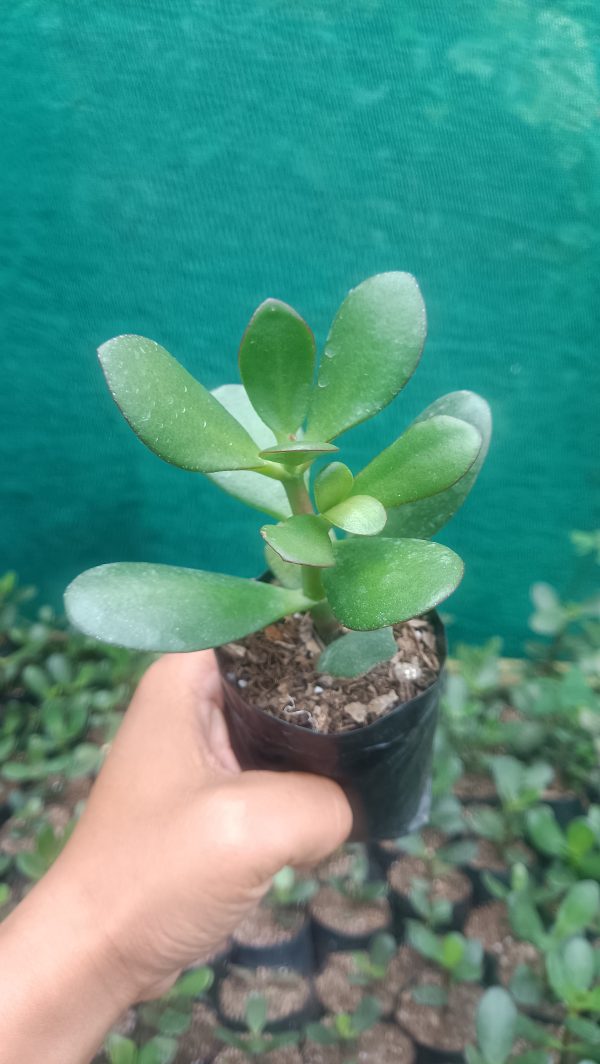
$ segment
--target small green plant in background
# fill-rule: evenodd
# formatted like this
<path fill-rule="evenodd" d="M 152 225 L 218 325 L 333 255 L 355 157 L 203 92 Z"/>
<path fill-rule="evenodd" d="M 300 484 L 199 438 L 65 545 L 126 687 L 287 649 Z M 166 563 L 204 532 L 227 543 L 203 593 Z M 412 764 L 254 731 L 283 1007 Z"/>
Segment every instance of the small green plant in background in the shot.
<path fill-rule="evenodd" d="M 546 874 L 546 879 L 562 882 L 566 887 L 575 880 L 588 878 L 600 881 L 600 806 L 592 806 L 585 816 L 574 818 L 563 831 L 552 809 L 546 805 L 539 805 L 527 811 L 526 824 L 528 837 L 539 853 L 554 859 L 551 867 Z"/>
<path fill-rule="evenodd" d="M 317 880 L 298 876 L 294 869 L 289 866 L 285 866 L 274 876 L 270 890 L 263 903 L 272 909 L 278 921 L 285 926 L 294 921 L 298 913 L 314 896 L 320 887 Z"/>
<path fill-rule="evenodd" d="M 210 989 L 214 981 L 214 973 L 210 967 L 203 966 L 184 973 L 169 991 L 158 1000 L 146 1003 L 140 1006 L 139 1013 L 144 1024 L 168 1038 L 176 1038 L 187 1031 L 192 1021 L 192 1009 L 194 1001 L 202 998 Z"/>
<path fill-rule="evenodd" d="M 477 477 L 488 447 L 492 423 L 486 402 L 471 392 L 455 392 L 436 401 L 356 476 L 338 458 L 337 437 L 384 409 L 403 388 L 418 364 L 425 338 L 425 307 L 413 276 L 392 271 L 369 278 L 348 294 L 333 322 L 315 381 L 316 348 L 313 333 L 294 309 L 275 299 L 266 300 L 253 315 L 241 340 L 239 363 L 242 384 L 226 385 L 210 393 L 158 344 L 141 336 L 119 336 L 102 345 L 98 354 L 111 394 L 138 437 L 165 462 L 206 475 L 227 492 L 276 519 L 260 528 L 277 585 L 210 572 L 139 563 L 108 564 L 84 573 L 67 589 L 65 601 L 73 625 L 106 642 L 147 650 L 184 651 L 217 646 L 242 637 L 296 611 L 308 611 L 324 644 L 333 643 L 320 668 L 355 676 L 396 653 L 390 626 L 433 608 L 456 589 L 464 566 L 455 553 L 430 539 L 459 509 Z M 316 459 L 328 461 L 310 481 Z"/>
<path fill-rule="evenodd" d="M 330 876 L 328 882 L 336 890 L 347 900 L 355 904 L 370 903 L 386 897 L 387 893 L 387 886 L 386 881 L 372 878 L 369 857 L 364 847 L 358 846 L 350 849 L 351 859 L 348 870 L 343 874 Z"/>
<path fill-rule="evenodd" d="M 325 1046 L 339 1045 L 343 1051 L 343 1064 L 355 1064 L 358 1052 L 357 1044 L 360 1036 L 374 1026 L 381 1016 L 381 1005 L 375 997 L 365 996 L 354 1013 L 339 1013 L 331 1018 L 332 1023 L 310 1023 L 306 1029 L 306 1037 L 317 1044 Z"/>
<path fill-rule="evenodd" d="M 367 950 L 356 951 L 352 953 L 355 971 L 349 975 L 349 982 L 359 986 L 368 987 L 384 981 L 387 975 L 391 962 L 397 951 L 397 946 L 394 937 L 390 934 L 383 932 L 373 937 Z"/>
<path fill-rule="evenodd" d="M 238 1033 L 221 1026 L 216 1029 L 216 1036 L 224 1043 L 237 1049 L 251 1059 L 259 1058 L 283 1047 L 295 1045 L 300 1041 L 300 1032 L 293 1031 L 271 1034 L 266 1031 L 267 1019 L 267 1003 L 265 997 L 259 994 L 251 994 L 248 999 L 245 1011 L 246 1032 Z"/>
<path fill-rule="evenodd" d="M 416 920 L 407 920 L 406 925 L 408 942 L 421 956 L 434 963 L 443 977 L 443 985 L 425 984 L 414 989 L 411 994 L 418 1004 L 436 1007 L 445 1007 L 448 1003 L 450 988 L 456 983 L 481 981 L 483 966 L 483 948 L 478 940 L 467 938 L 458 932 L 453 931 L 441 936 L 437 935 L 428 927 Z"/>
<path fill-rule="evenodd" d="M 449 842 L 435 849 L 426 845 L 420 834 L 399 839 L 398 844 L 404 853 L 419 858 L 425 866 L 425 877 L 417 876 L 413 877 L 409 894 L 409 900 L 418 917 L 430 928 L 440 927 L 450 922 L 452 915 L 452 903 L 444 898 L 433 897 L 434 882 L 443 878 L 453 869 L 462 867 L 475 857 L 478 845 L 472 839 L 461 839 Z"/>
<path fill-rule="evenodd" d="M 74 829 L 77 818 L 73 818 L 63 831 L 55 830 L 50 823 L 45 823 L 34 835 L 33 850 L 17 853 L 15 863 L 18 870 L 26 879 L 37 881 L 47 872 L 64 848 Z"/>
<path fill-rule="evenodd" d="M 509 755 L 499 755 L 487 758 L 487 765 L 492 776 L 500 803 L 500 809 L 485 805 L 472 807 L 468 814 L 468 823 L 475 834 L 494 843 L 503 851 L 508 850 L 523 838 L 526 811 L 537 804 L 554 777 L 554 770 L 548 763 L 538 762 L 528 765 Z"/>
<path fill-rule="evenodd" d="M 146 1042 L 143 1046 L 138 1047 L 133 1040 L 118 1034 L 110 1034 L 106 1042 L 105 1049 L 109 1064 L 171 1064 L 177 1052 L 178 1045 L 175 1039 L 163 1037 L 155 1037 Z"/>
<path fill-rule="evenodd" d="M 529 1050 L 525 1053 L 515 1054 L 513 1050 L 519 1033 L 519 1013 L 510 995 L 504 988 L 492 987 L 485 992 L 478 1006 L 476 1018 L 477 1046 L 467 1046 L 465 1053 L 467 1064 L 506 1064 L 510 1060 L 512 1064 L 550 1064 L 550 1056 L 542 1050 Z"/>

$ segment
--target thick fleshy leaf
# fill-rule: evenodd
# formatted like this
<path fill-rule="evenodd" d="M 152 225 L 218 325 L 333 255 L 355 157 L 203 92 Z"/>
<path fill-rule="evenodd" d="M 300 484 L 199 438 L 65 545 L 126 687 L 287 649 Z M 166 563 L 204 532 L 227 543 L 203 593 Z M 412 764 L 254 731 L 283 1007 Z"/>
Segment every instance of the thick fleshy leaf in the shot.
<path fill-rule="evenodd" d="M 300 440 L 267 448 L 260 452 L 260 457 L 272 461 L 294 466 L 301 465 L 322 455 L 339 452 L 339 448 L 326 442 L 315 442 Z"/>
<path fill-rule="evenodd" d="M 516 1034 L 518 1012 L 510 995 L 504 988 L 494 987 L 487 990 L 480 1002 L 477 1012 L 476 1021 L 478 1042 L 487 1064 L 503 1064 L 510 1057 Z"/>
<path fill-rule="evenodd" d="M 593 922 L 600 908 L 600 887 L 597 882 L 590 880 L 582 880 L 572 886 L 560 904 L 553 928 L 554 937 L 563 938 L 584 932 Z"/>
<path fill-rule="evenodd" d="M 389 272 L 370 277 L 349 292 L 339 309 L 331 327 L 319 369 L 317 386 L 312 393 L 306 435 L 313 439 L 330 439 L 372 416 L 385 407 L 404 386 L 414 371 L 421 355 L 426 333 L 426 317 L 424 304 L 416 280 L 409 273 Z"/>
<path fill-rule="evenodd" d="M 350 469 L 344 464 L 340 462 L 331 462 L 320 470 L 315 478 L 314 487 L 315 498 L 318 509 L 323 512 L 338 504 L 350 495 L 353 483 L 353 475 Z"/>
<path fill-rule="evenodd" d="M 320 655 L 317 668 L 319 672 L 342 677 L 350 677 L 362 675 L 379 663 L 390 659 L 398 650 L 391 627 L 386 627 L 370 631 L 351 631 L 330 643 Z"/>
<path fill-rule="evenodd" d="M 475 428 L 466 422 L 444 415 L 412 424 L 409 429 L 373 460 L 354 479 L 353 494 L 365 493 L 376 497 L 387 507 L 393 507 L 433 495 L 445 490 L 463 476 L 475 460 L 481 447 L 481 436 Z"/>
<path fill-rule="evenodd" d="M 218 485 L 221 489 L 247 504 L 278 519 L 286 519 L 291 513 L 291 508 L 284 489 L 280 481 L 249 470 L 234 470 L 207 474 L 209 479 Z M 271 446 L 276 442 L 274 434 L 262 421 L 252 406 L 243 386 L 238 384 L 222 385 L 211 393 L 221 404 L 245 429 L 257 445 L 258 449 Z"/>
<path fill-rule="evenodd" d="M 458 585 L 463 575 L 463 562 L 454 552 L 439 544 L 420 540 L 396 540 L 382 538 L 353 538 L 333 544 L 335 567 L 324 571 L 323 580 L 327 596 L 334 613 L 342 624 L 352 629 L 375 629 L 403 621 L 427 611 L 448 597 Z"/>
<path fill-rule="evenodd" d="M 65 593 L 65 606 L 70 621 L 79 630 L 104 642 L 149 651 L 176 652 L 210 648 L 242 637 L 297 610 L 304 610 L 311 604 L 302 593 L 255 581 L 227 575 L 176 567 L 143 563 L 113 563 L 99 566 L 83 573 L 70 584 Z"/>
<path fill-rule="evenodd" d="M 382 531 L 388 518 L 385 508 L 377 499 L 367 495 L 355 495 L 341 502 L 326 511 L 323 515 L 330 523 L 350 533 L 360 535 L 374 535 Z"/>
<path fill-rule="evenodd" d="M 245 430 L 201 384 L 159 344 L 142 336 L 124 335 L 109 340 L 98 349 L 98 356 L 112 396 L 132 428 L 149 449 L 171 464 L 188 470 L 206 472 L 235 469 L 248 469 L 261 464 L 255 443 Z"/>
<path fill-rule="evenodd" d="M 284 587 L 298 589 L 302 587 L 302 572 L 300 568 L 297 564 L 286 562 L 265 542 L 265 559 L 268 567 L 278 583 Z"/>
<path fill-rule="evenodd" d="M 313 379 L 316 353 L 314 336 L 306 323 L 293 308 L 276 299 L 268 299 L 259 306 L 250 320 L 241 342 L 239 356 L 241 378 L 253 406 L 265 423 L 278 435 L 294 433 L 305 420 Z"/>
<path fill-rule="evenodd" d="M 413 424 L 441 415 L 447 415 L 469 423 L 480 433 L 482 444 L 476 459 L 466 474 L 446 490 L 428 498 L 405 504 L 390 511 L 385 534 L 401 537 L 429 538 L 442 528 L 454 515 L 464 502 L 475 482 L 484 463 L 489 447 L 492 429 L 491 413 L 487 402 L 474 392 L 458 391 L 442 397 L 426 408 Z"/>
<path fill-rule="evenodd" d="M 277 525 L 267 525 L 260 529 L 261 534 L 267 543 L 284 561 L 318 567 L 325 567 L 334 565 L 333 547 L 326 525 L 318 515 L 302 514 L 290 518 L 286 521 Z"/>

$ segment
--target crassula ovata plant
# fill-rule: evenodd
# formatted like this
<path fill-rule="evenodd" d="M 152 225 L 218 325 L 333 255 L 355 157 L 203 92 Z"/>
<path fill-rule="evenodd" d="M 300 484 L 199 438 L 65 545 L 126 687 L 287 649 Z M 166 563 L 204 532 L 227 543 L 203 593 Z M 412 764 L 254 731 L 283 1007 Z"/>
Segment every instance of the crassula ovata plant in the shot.
<path fill-rule="evenodd" d="M 456 553 L 429 539 L 453 516 L 472 486 L 486 455 L 491 427 L 488 404 L 472 392 L 459 391 L 437 400 L 356 475 L 338 459 L 337 437 L 385 408 L 407 383 L 419 361 L 426 334 L 425 308 L 417 282 L 408 273 L 388 272 L 368 279 L 349 292 L 333 321 L 315 380 L 316 344 L 310 328 L 292 308 L 273 298 L 264 302 L 253 315 L 240 342 L 239 365 L 242 384 L 225 385 L 210 393 L 156 342 L 136 335 L 118 336 L 99 347 L 100 362 L 113 398 L 140 439 L 167 463 L 205 475 L 229 493 L 272 518 L 261 530 L 276 583 L 148 563 L 105 564 L 83 573 L 66 590 L 66 607 L 74 626 L 106 642 L 155 651 L 188 651 L 217 646 L 240 638 L 297 611 L 309 611 L 325 647 L 321 671 L 354 676 L 396 653 L 391 626 L 433 608 L 457 588 L 464 568 Z M 316 459 L 327 460 L 313 479 L 310 475 Z"/>

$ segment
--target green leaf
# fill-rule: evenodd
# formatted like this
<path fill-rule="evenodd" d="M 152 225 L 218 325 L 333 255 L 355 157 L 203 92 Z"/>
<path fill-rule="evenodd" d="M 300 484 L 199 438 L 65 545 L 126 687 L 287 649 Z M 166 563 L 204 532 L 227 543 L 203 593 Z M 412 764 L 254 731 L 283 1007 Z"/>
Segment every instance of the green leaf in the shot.
<path fill-rule="evenodd" d="M 496 790 L 503 804 L 509 804 L 518 798 L 523 786 L 524 770 L 520 762 L 516 759 L 507 755 L 491 757 L 489 763 L 494 779 Z"/>
<path fill-rule="evenodd" d="M 580 937 L 570 939 L 560 947 L 550 950 L 546 957 L 546 963 L 548 978 L 553 991 L 560 1000 L 568 1003 L 577 992 L 588 990 L 592 984 L 595 974 L 595 961 L 593 948 L 586 939 Z"/>
<path fill-rule="evenodd" d="M 341 305 L 333 322 L 325 347 L 309 411 L 306 436 L 313 439 L 329 439 L 372 416 L 385 407 L 404 386 L 414 371 L 421 355 L 426 333 L 425 308 L 418 285 L 410 273 L 390 272 L 371 277 L 349 292 Z"/>
<path fill-rule="evenodd" d="M 567 1017 L 566 1027 L 580 1039 L 587 1042 L 592 1046 L 600 1046 L 600 1027 L 596 1022 L 577 1016 Z"/>
<path fill-rule="evenodd" d="M 477 1009 L 476 1024 L 478 1043 L 487 1064 L 503 1064 L 509 1058 L 516 1035 L 517 1010 L 508 992 L 500 987 L 493 987 L 484 994 Z"/>
<path fill-rule="evenodd" d="M 596 837 L 592 828 L 584 818 L 577 818 L 569 823 L 566 833 L 567 848 L 569 853 L 575 860 L 580 861 L 593 849 L 596 843 Z"/>
<path fill-rule="evenodd" d="M 284 519 L 291 514 L 291 508 L 282 483 L 261 473 L 245 470 L 234 470 L 206 474 L 208 478 L 229 494 L 255 509 L 266 513 L 278 519 Z M 219 402 L 245 429 L 257 445 L 257 450 L 268 447 L 276 442 L 275 437 L 271 431 L 261 420 L 252 406 L 242 385 L 233 384 L 220 386 L 211 393 Z"/>
<path fill-rule="evenodd" d="M 434 495 L 445 490 L 466 474 L 475 461 L 482 444 L 480 433 L 468 423 L 446 415 L 440 415 L 414 424 L 393 443 L 376 457 L 354 479 L 353 494 L 364 493 L 375 496 L 387 507 L 395 507 Z"/>
<path fill-rule="evenodd" d="M 306 609 L 311 603 L 300 592 L 242 578 L 196 570 L 143 563 L 116 563 L 99 566 L 82 574 L 74 580 L 65 593 L 65 607 L 71 623 L 81 631 L 105 642 L 135 649 L 172 652 L 206 649 L 240 638 L 296 611 Z"/>
<path fill-rule="evenodd" d="M 367 672 L 377 664 L 390 659 L 398 649 L 391 627 L 361 632 L 350 632 L 341 636 L 328 645 L 318 658 L 317 671 L 335 676 L 350 677 L 361 675 Z"/>
<path fill-rule="evenodd" d="M 336 1030 L 328 1027 L 321 1023 L 313 1022 L 307 1025 L 306 1030 L 306 1038 L 311 1041 L 319 1045 L 329 1046 L 338 1044 L 338 1036 Z"/>
<path fill-rule="evenodd" d="M 428 959 L 439 962 L 442 948 L 440 941 L 434 933 L 424 925 L 414 920 L 406 920 L 406 928 L 410 945 L 419 953 Z"/>
<path fill-rule="evenodd" d="M 197 998 L 206 993 L 212 986 L 214 979 L 213 970 L 209 967 L 204 966 L 199 968 L 188 971 L 181 976 L 171 990 L 169 996 Z"/>
<path fill-rule="evenodd" d="M 572 886 L 560 905 L 552 931 L 553 937 L 558 938 L 563 938 L 580 933 L 591 925 L 600 907 L 600 887 L 597 882 L 590 880 L 583 880 Z"/>
<path fill-rule="evenodd" d="M 223 406 L 163 348 L 152 340 L 140 336 L 126 335 L 109 340 L 99 348 L 98 354 L 111 394 L 131 427 L 146 446 L 164 460 L 183 469 L 205 472 L 250 468 L 260 465 L 256 445 L 242 426 L 226 412 Z"/>
<path fill-rule="evenodd" d="M 553 811 L 549 806 L 541 805 L 528 810 L 526 816 L 527 831 L 531 840 L 538 851 L 548 856 L 560 856 L 565 848 L 565 838 Z"/>
<path fill-rule="evenodd" d="M 347 627 L 355 629 L 375 629 L 403 621 L 430 610 L 446 598 L 458 586 L 463 574 L 463 563 L 454 552 L 436 543 L 417 540 L 396 540 L 383 538 L 357 538 L 334 543 L 335 567 L 324 572 L 323 579 L 327 596 L 333 611 L 340 622 Z"/>
<path fill-rule="evenodd" d="M 466 474 L 444 491 L 430 497 L 392 509 L 388 518 L 388 534 L 400 537 L 430 538 L 446 524 L 463 504 L 478 476 L 486 457 L 491 437 L 492 421 L 489 407 L 485 400 L 476 394 L 468 391 L 458 391 L 442 397 L 429 406 L 416 420 L 415 424 L 440 415 L 447 415 L 469 423 L 480 433 L 482 443 L 478 456 Z"/>
<path fill-rule="evenodd" d="M 265 997 L 260 994 L 252 993 L 248 998 L 245 1011 L 245 1020 L 249 1031 L 253 1034 L 261 1034 L 265 1026 L 267 1018 L 267 1003 Z"/>
<path fill-rule="evenodd" d="M 519 1004 L 527 1006 L 539 1005 L 542 1001 L 544 996 L 544 982 L 534 970 L 525 964 L 519 964 L 510 979 L 509 986 L 510 991 L 514 998 Z"/>
<path fill-rule="evenodd" d="M 319 471 L 315 479 L 314 486 L 315 499 L 318 508 L 322 513 L 341 502 L 349 496 L 353 485 L 353 475 L 350 469 L 344 464 L 340 462 L 331 462 Z"/>
<path fill-rule="evenodd" d="M 505 827 L 503 817 L 499 811 L 490 807 L 482 806 L 473 806 L 468 812 L 468 821 L 472 829 L 477 835 L 494 842 L 501 842 L 504 837 Z"/>
<path fill-rule="evenodd" d="M 285 588 L 298 589 L 302 587 L 302 572 L 299 566 L 293 563 L 284 562 L 282 558 L 265 542 L 265 559 L 268 567 L 278 583 Z"/>
<path fill-rule="evenodd" d="M 384 507 L 378 500 L 367 495 L 357 495 L 342 501 L 323 513 L 324 517 L 332 524 L 352 534 L 371 536 L 381 532 L 388 518 Z"/>
<path fill-rule="evenodd" d="M 110 1064 L 136 1064 L 137 1058 L 137 1049 L 133 1041 L 118 1034 L 113 1033 L 108 1035 L 106 1042 L 106 1050 Z"/>
<path fill-rule="evenodd" d="M 379 1019 L 382 1010 L 381 1005 L 377 998 L 370 996 L 365 996 L 362 999 L 356 1011 L 352 1017 L 354 1032 L 359 1034 L 369 1029 Z"/>
<path fill-rule="evenodd" d="M 543 949 L 548 939 L 542 922 L 536 909 L 530 900 L 525 894 L 517 893 L 510 893 L 508 899 L 508 909 L 511 926 L 519 938 L 530 942 Z"/>
<path fill-rule="evenodd" d="M 175 1039 L 161 1036 L 157 1036 L 149 1041 L 144 1047 L 140 1049 L 138 1064 L 171 1064 L 175 1057 L 179 1045 Z"/>
<path fill-rule="evenodd" d="M 460 963 L 464 956 L 466 943 L 462 935 L 452 932 L 442 938 L 440 960 L 441 964 L 446 968 L 453 971 Z"/>
<path fill-rule="evenodd" d="M 370 958 L 373 964 L 379 968 L 383 969 L 387 968 L 396 952 L 397 947 L 394 937 L 388 933 L 382 932 L 375 936 L 370 945 Z"/>
<path fill-rule="evenodd" d="M 252 405 L 265 423 L 279 435 L 293 433 L 303 422 L 307 411 L 314 372 L 316 352 L 314 336 L 306 323 L 293 308 L 276 299 L 266 299 L 254 313 L 242 338 L 239 353 L 240 374 Z"/>
<path fill-rule="evenodd" d="M 437 1008 L 444 1007 L 448 1001 L 448 992 L 444 987 L 432 984 L 423 984 L 414 988 L 411 993 L 413 1000 L 418 1004 L 427 1007 L 432 1007 Z"/>
<path fill-rule="evenodd" d="M 15 860 L 16 865 L 20 873 L 27 878 L 36 881 L 42 878 L 48 869 L 48 863 L 37 853 L 27 852 L 17 853 Z"/>
<path fill-rule="evenodd" d="M 284 522 L 277 525 L 266 525 L 261 528 L 260 533 L 270 547 L 286 562 L 321 567 L 334 566 L 333 546 L 326 525 L 320 517 L 310 514 L 302 514 L 291 517 Z"/>
<path fill-rule="evenodd" d="M 269 460 L 292 466 L 302 465 L 324 454 L 338 453 L 339 448 L 327 442 L 314 442 L 303 440 L 297 440 L 263 449 L 260 453 L 260 457 Z"/>

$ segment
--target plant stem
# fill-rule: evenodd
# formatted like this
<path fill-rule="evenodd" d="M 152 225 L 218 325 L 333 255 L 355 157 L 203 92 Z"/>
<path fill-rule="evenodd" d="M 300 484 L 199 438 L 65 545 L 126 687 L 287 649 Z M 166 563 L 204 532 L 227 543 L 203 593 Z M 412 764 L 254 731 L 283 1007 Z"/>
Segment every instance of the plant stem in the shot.
<path fill-rule="evenodd" d="M 314 566 L 302 565 L 301 569 L 303 590 L 306 595 L 316 601 L 316 605 L 310 609 L 315 628 L 324 643 L 328 643 L 340 633 L 340 626 L 332 612 L 326 600 L 320 569 Z M 284 480 L 283 484 L 294 515 L 315 513 L 304 481 L 304 477 L 302 473 Z"/>

